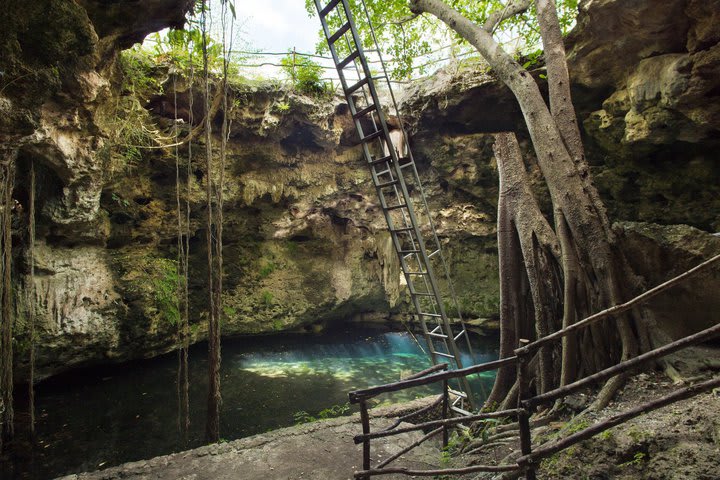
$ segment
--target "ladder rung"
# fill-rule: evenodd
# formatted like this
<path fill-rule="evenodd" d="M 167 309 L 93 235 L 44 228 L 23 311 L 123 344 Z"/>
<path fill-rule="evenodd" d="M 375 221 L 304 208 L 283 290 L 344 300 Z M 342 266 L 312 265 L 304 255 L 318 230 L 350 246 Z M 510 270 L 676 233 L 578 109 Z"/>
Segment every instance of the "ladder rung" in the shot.
<path fill-rule="evenodd" d="M 428 258 L 431 258 L 440 252 L 440 249 L 438 249 L 434 251 L 428 255 Z"/>
<path fill-rule="evenodd" d="M 384 136 L 384 130 L 381 129 L 366 136 L 361 139 L 362 142 L 368 142 L 382 136 Z"/>
<path fill-rule="evenodd" d="M 360 56 L 360 52 L 356 50 L 343 60 L 337 65 L 337 69 L 341 70 L 343 69 L 349 64 Z"/>
<path fill-rule="evenodd" d="M 359 111 L 354 115 L 353 114 L 353 119 L 358 119 L 362 117 L 368 113 L 377 109 L 377 108 L 376 104 L 369 105 L 371 106 L 366 107 Z"/>
<path fill-rule="evenodd" d="M 378 159 L 372 160 L 369 162 L 371 166 L 374 166 L 382 163 L 391 161 L 393 157 L 389 156 L 385 156 Z"/>
<path fill-rule="evenodd" d="M 328 38 L 328 43 L 331 44 L 335 43 L 339 38 L 350 30 L 351 26 L 350 22 L 347 22 L 336 31 L 332 36 Z"/>
<path fill-rule="evenodd" d="M 424 271 L 416 272 L 408 271 L 410 272 L 405 272 L 406 274 L 411 275 L 415 275 L 424 276 L 428 275 L 428 272 L 422 272 Z"/>
<path fill-rule="evenodd" d="M 432 333 L 438 333 L 436 332 L 442 328 L 442 326 L 441 325 L 437 325 L 431 332 Z"/>
<path fill-rule="evenodd" d="M 402 228 L 398 228 L 390 231 L 397 233 L 410 232 L 414 231 L 415 227 L 406 227 Z"/>
<path fill-rule="evenodd" d="M 414 164 L 414 162 L 412 161 L 410 161 L 409 157 L 402 157 L 398 159 L 398 161 L 400 164 L 400 168 L 403 169 Z M 402 163 L 401 164 L 402 160 L 408 160 L 407 163 Z"/>
<path fill-rule="evenodd" d="M 465 329 L 462 329 L 457 335 L 453 337 L 454 339 L 454 341 L 456 341 L 460 338 L 465 334 Z"/>
<path fill-rule="evenodd" d="M 363 86 L 368 83 L 368 78 L 364 78 L 359 81 L 353 85 L 348 88 L 345 92 L 346 96 L 350 96 L 353 93 L 358 90 Z"/>
<path fill-rule="evenodd" d="M 409 255 L 419 253 L 422 251 L 416 249 L 412 249 L 410 250 L 401 250 L 397 253 L 399 253 L 403 255 Z"/>
<path fill-rule="evenodd" d="M 332 0 L 320 11 L 319 15 L 321 19 L 325 17 L 333 8 L 339 4 L 341 0 Z"/>
<path fill-rule="evenodd" d="M 419 315 L 427 316 L 433 318 L 441 318 L 443 317 L 439 314 L 431 313 L 420 312 Z"/>
<path fill-rule="evenodd" d="M 394 210 L 403 208 L 407 208 L 407 204 L 397 204 L 399 205 L 395 205 L 386 207 L 386 210 L 391 211 L 389 210 Z"/>
<path fill-rule="evenodd" d="M 411 292 L 411 295 L 418 296 L 430 297 L 434 297 L 436 296 L 432 293 L 426 292 Z"/>
<path fill-rule="evenodd" d="M 448 336 L 444 334 L 438 333 L 429 332 L 428 335 L 434 337 L 438 338 L 447 339 L 448 337 Z"/>
<path fill-rule="evenodd" d="M 386 182 L 377 184 L 378 189 L 379 188 L 383 188 L 391 186 L 393 186 L 399 183 L 400 182 L 396 179 Z M 379 175 L 381 174 L 376 174 Z"/>
<path fill-rule="evenodd" d="M 438 355 L 448 358 L 452 359 L 456 358 L 453 355 L 441 352 L 436 351 L 434 352 L 437 356 Z"/>

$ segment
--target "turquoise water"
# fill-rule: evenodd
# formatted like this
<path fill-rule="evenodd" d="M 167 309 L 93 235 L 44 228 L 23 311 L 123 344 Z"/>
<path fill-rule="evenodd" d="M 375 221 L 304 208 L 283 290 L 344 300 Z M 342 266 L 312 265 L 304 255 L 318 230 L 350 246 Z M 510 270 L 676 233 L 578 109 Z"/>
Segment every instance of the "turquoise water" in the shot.
<path fill-rule="evenodd" d="M 131 363 L 111 368 L 72 372 L 39 385 L 37 389 L 38 433 L 34 447 L 20 436 L 3 456 L 0 468 L 0 479 L 43 479 L 120 464 L 203 445 L 206 392 L 206 345 L 192 347 L 190 354 L 190 377 L 191 429 L 187 443 L 177 432 L 176 355 L 172 354 L 151 360 Z M 428 358 L 409 334 L 358 330 L 332 332 L 316 336 L 294 335 L 223 341 L 221 438 L 231 440 L 294 424 L 300 411 L 316 417 L 321 410 L 347 403 L 347 391 L 395 381 L 429 366 Z M 497 359 L 497 339 L 477 339 L 474 349 L 476 363 Z M 393 402 L 415 398 L 436 392 L 433 388 L 425 387 L 378 398 L 383 402 Z M 477 391 L 491 388 L 493 375 L 474 379 Z M 473 363 L 466 353 L 465 364 Z"/>

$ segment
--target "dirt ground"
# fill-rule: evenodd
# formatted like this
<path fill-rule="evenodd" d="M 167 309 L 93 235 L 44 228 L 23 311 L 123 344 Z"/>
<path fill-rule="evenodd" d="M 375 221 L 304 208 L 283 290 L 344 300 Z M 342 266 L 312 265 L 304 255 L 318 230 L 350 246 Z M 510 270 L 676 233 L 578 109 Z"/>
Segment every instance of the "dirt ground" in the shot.
<path fill-rule="evenodd" d="M 359 414 L 290 427 L 230 442 L 210 445 L 187 451 L 137 462 L 133 462 L 95 472 L 65 476 L 61 480 L 114 480 L 118 479 L 207 480 L 349 480 L 353 478 L 353 473 L 362 468 L 362 446 L 353 444 L 353 436 L 361 433 Z M 404 464 L 412 468 L 425 469 L 436 468 L 440 458 L 440 446 L 438 441 L 425 443 L 401 458 Z M 417 431 L 390 438 L 378 439 L 373 442 L 372 459 L 374 463 L 393 454 L 424 435 Z M 405 404 L 371 410 L 371 423 L 374 429 L 389 425 L 393 418 L 418 409 L 428 404 L 429 399 L 423 399 Z M 385 476 L 391 479 L 408 478 L 399 476 Z"/>
<path fill-rule="evenodd" d="M 717 389 L 640 416 L 597 435 L 543 461 L 538 470 L 538 479 L 617 480 L 720 480 L 720 390 Z M 533 447 L 548 443 L 590 426 L 611 416 L 670 393 L 691 383 L 716 377 L 720 368 L 720 349 L 702 347 L 671 357 L 670 361 L 684 379 L 684 383 L 674 382 L 661 371 L 646 371 L 632 377 L 607 408 L 599 412 L 585 411 L 593 399 L 593 391 L 569 397 L 563 404 L 561 415 L 533 429 Z M 471 441 L 458 442 L 457 450 L 464 450 L 452 462 L 454 466 L 473 464 L 493 464 L 506 463 L 519 456 L 519 447 L 516 432 L 503 432 L 493 440 L 491 431 L 490 442 Z M 477 480 L 495 480 L 517 478 L 518 475 L 476 474 L 462 477 Z M 476 453 L 466 453 L 475 448 Z"/>
<path fill-rule="evenodd" d="M 720 480 L 720 388 L 668 406 L 638 417 L 595 436 L 543 461 L 538 470 L 538 479 L 619 480 Z M 361 465 L 361 446 L 354 445 L 352 437 L 361 431 L 358 414 L 279 430 L 223 444 L 217 444 L 175 454 L 127 464 L 101 471 L 68 476 L 61 480 L 167 479 L 208 480 L 338 480 L 351 479 Z M 600 412 L 587 411 L 595 393 L 589 391 L 568 397 L 552 417 L 534 416 L 533 447 L 555 441 L 618 413 L 665 395 L 690 383 L 717 376 L 720 369 L 720 349 L 702 347 L 669 358 L 671 363 L 685 382 L 673 381 L 661 371 L 646 371 L 631 378 L 609 406 Z M 427 442 L 401 458 L 396 465 L 416 469 L 462 467 L 470 465 L 512 463 L 519 455 L 517 432 L 511 426 L 494 424 L 485 433 L 477 432 L 474 437 L 454 433 L 449 450 L 443 453 L 437 439 Z M 373 465 L 421 437 L 422 431 L 372 441 Z M 430 400 L 424 399 L 407 404 L 373 410 L 371 416 L 374 430 L 390 423 L 392 418 L 420 408 Z M 517 480 L 518 475 L 484 473 L 438 477 L 444 480 Z M 401 479 L 410 477 L 391 475 L 377 478 Z"/>

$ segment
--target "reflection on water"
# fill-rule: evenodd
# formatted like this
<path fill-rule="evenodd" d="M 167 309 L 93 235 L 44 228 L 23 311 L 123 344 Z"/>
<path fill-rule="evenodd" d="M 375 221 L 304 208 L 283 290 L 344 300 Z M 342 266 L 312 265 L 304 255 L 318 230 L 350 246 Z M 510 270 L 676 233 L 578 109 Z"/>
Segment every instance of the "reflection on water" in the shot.
<path fill-rule="evenodd" d="M 206 346 L 200 344 L 190 351 L 191 403 L 191 430 L 187 443 L 177 434 L 176 356 L 172 354 L 148 361 L 138 362 L 100 371 L 75 372 L 42 384 L 37 387 L 38 435 L 34 449 L 20 437 L 3 458 L 0 467 L 0 478 L 44 479 L 151 457 L 198 446 L 203 443 L 207 375 Z M 430 361 L 411 336 L 405 333 L 382 333 L 352 330 L 314 336 L 298 335 L 237 340 L 223 342 L 221 437 L 228 440 L 239 438 L 294 424 L 295 412 L 305 411 L 312 415 L 328 407 L 347 403 L 347 391 L 395 381 L 428 367 Z M 477 363 L 497 359 L 497 340 L 491 339 L 475 346 L 475 359 Z M 403 401 L 436 392 L 432 387 L 425 387 L 379 397 L 379 401 Z M 473 383 L 487 390 L 491 386 L 494 372 L 475 379 Z M 467 354 L 463 363 L 473 363 Z"/>

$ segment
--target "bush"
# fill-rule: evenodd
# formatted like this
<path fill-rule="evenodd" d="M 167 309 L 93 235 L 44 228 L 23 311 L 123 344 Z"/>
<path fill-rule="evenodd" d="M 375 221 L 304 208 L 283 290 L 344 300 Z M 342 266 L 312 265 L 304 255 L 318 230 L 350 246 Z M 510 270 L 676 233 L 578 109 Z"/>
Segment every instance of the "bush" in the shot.
<path fill-rule="evenodd" d="M 303 93 L 314 94 L 326 92 L 327 88 L 326 83 L 322 81 L 322 75 L 323 67 L 309 58 L 290 52 L 286 57 L 281 60 L 282 69 L 290 81 L 294 89 Z"/>

